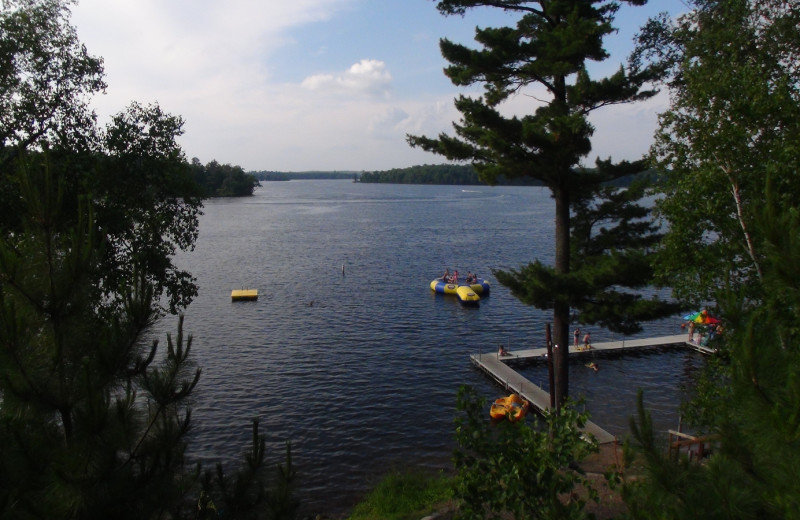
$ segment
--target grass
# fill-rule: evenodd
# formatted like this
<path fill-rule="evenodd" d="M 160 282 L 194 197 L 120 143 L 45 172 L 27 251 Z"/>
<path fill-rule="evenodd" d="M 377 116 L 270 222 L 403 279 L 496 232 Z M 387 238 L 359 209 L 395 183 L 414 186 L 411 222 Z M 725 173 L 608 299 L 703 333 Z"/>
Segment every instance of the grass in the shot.
<path fill-rule="evenodd" d="M 348 520 L 418 520 L 427 515 L 434 513 L 445 504 L 452 500 L 452 479 L 439 474 L 434 476 L 420 472 L 406 472 L 394 471 L 384 477 L 362 502 L 356 506 Z"/>

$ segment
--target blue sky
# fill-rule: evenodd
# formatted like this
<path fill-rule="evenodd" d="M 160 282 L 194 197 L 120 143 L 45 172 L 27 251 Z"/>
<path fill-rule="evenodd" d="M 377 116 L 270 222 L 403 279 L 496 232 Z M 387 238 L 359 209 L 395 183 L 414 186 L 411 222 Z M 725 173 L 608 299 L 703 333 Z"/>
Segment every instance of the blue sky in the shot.
<path fill-rule="evenodd" d="M 82 0 L 72 8 L 72 21 L 89 52 L 104 57 L 108 91 L 93 101 L 102 123 L 133 101 L 158 102 L 165 111 L 185 118 L 185 135 L 179 139 L 188 158 L 240 165 L 247 170 L 378 170 L 444 162 L 444 158 L 408 147 L 404 140 L 407 133 L 434 136 L 443 131 L 450 133 L 459 116 L 452 101 L 458 94 L 480 95 L 480 87 L 455 88 L 441 71 L 447 64 L 440 55 L 437 42 L 443 37 L 472 46 L 475 26 L 513 25 L 515 16 L 495 9 L 481 9 L 460 17 L 442 17 L 430 0 L 113 0 Z M 667 95 L 663 94 L 647 103 L 601 109 L 591 119 L 597 128 L 588 164 L 598 156 L 635 160 L 648 150 L 658 113 L 667 107 Z M 632 37 L 648 17 L 664 10 L 677 15 L 687 10 L 681 0 L 653 0 L 644 8 L 623 7 L 617 18 L 618 33 L 607 41 L 612 59 L 591 71 L 595 74 L 614 72 L 630 51 Z M 540 93 L 530 89 L 509 101 L 502 109 L 509 114 L 523 114 L 534 110 Z"/>

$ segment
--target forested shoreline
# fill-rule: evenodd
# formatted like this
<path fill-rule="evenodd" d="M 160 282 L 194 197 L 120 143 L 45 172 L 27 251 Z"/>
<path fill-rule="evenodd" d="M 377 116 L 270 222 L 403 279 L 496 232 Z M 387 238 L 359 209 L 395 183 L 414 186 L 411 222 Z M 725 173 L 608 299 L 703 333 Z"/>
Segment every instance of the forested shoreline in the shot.
<path fill-rule="evenodd" d="M 203 166 L 197 158 L 193 158 L 190 165 L 191 172 L 195 181 L 198 185 L 204 198 L 213 197 L 239 197 L 252 195 L 255 188 L 260 184 L 253 174 L 245 173 L 241 167 L 228 164 L 219 164 L 215 159 Z"/>
<path fill-rule="evenodd" d="M 426 164 L 403 168 L 398 168 L 382 171 L 363 172 L 358 178 L 359 183 L 417 184 L 444 185 L 487 185 L 479 177 L 478 173 L 472 165 L 441 164 L 431 165 Z M 657 171 L 650 169 L 635 175 L 626 175 L 604 184 L 612 186 L 628 186 L 636 179 L 643 179 L 653 181 L 657 178 Z M 511 179 L 501 175 L 496 178 L 496 185 L 503 186 L 543 186 L 542 182 L 536 179 L 528 177 L 522 177 Z M 585 171 L 590 174 L 595 172 L 595 168 L 586 168 Z"/>

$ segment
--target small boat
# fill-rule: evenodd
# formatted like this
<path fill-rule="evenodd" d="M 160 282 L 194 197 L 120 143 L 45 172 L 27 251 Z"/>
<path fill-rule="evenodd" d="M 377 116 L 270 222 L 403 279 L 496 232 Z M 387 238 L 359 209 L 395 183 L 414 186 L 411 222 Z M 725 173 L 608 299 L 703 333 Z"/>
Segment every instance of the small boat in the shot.
<path fill-rule="evenodd" d="M 491 406 L 490 415 L 492 419 L 501 419 L 506 418 L 512 422 L 518 421 L 524 417 L 529 407 L 529 402 L 521 397 L 517 394 L 511 394 L 509 396 L 497 399 Z"/>
<path fill-rule="evenodd" d="M 231 295 L 231 301 L 253 301 L 258 299 L 258 289 L 242 289 L 240 290 L 232 290 Z"/>
<path fill-rule="evenodd" d="M 488 295 L 490 290 L 490 284 L 483 279 L 478 279 L 473 283 L 450 283 L 446 282 L 441 278 L 437 278 L 430 282 L 431 290 L 437 293 L 446 294 L 451 294 L 456 295 L 460 302 L 466 304 L 471 304 L 475 305 L 479 303 L 481 295 Z"/>

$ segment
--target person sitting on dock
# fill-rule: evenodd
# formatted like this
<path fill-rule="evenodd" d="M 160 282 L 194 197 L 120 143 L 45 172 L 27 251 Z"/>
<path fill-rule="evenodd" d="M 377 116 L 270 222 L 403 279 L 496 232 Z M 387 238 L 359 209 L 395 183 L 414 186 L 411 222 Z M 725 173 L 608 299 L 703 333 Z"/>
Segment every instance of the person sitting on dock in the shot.
<path fill-rule="evenodd" d="M 498 356 L 510 356 L 511 354 L 506 350 L 502 344 L 500 346 L 499 344 Z"/>

